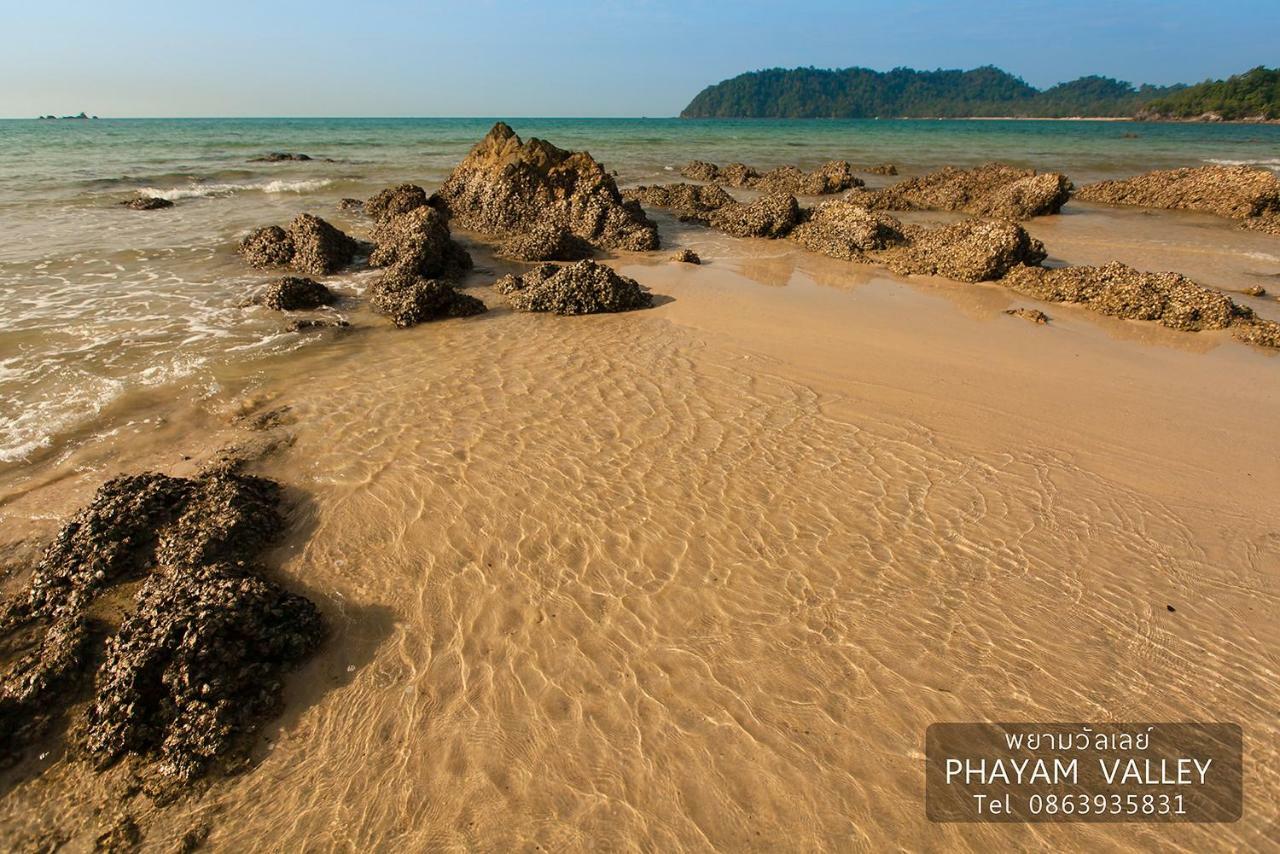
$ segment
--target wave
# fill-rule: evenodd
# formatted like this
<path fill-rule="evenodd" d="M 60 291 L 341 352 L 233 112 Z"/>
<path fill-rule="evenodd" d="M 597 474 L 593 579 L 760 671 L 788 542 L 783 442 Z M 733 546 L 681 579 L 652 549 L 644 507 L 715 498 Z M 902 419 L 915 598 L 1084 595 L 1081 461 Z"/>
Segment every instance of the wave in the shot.
<path fill-rule="evenodd" d="M 137 189 L 138 194 L 172 201 L 189 198 L 228 196 L 239 192 L 256 191 L 270 194 L 283 193 L 304 193 L 321 189 L 334 183 L 331 179 L 277 180 L 251 183 L 208 183 L 176 188 L 142 187 Z"/>
<path fill-rule="evenodd" d="M 1280 171 L 1280 158 L 1244 159 L 1225 159 L 1207 158 L 1206 162 L 1218 165 L 1225 165 L 1229 166 L 1234 165 L 1261 166 L 1276 171 Z"/>

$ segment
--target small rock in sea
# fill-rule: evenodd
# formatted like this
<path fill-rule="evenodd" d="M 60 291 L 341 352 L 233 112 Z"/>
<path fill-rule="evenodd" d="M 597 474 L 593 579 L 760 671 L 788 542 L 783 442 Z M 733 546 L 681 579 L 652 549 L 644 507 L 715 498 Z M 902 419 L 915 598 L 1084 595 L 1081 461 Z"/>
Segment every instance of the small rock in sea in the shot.
<path fill-rule="evenodd" d="M 620 275 L 609 267 L 590 260 L 583 260 L 568 266 L 543 264 L 519 276 L 507 275 L 495 282 L 494 288 L 506 298 L 510 306 L 517 311 L 550 312 L 562 315 L 576 315 L 625 311 L 652 306 L 652 295 L 634 280 Z"/>
<path fill-rule="evenodd" d="M 239 252 L 254 267 L 291 266 L 299 271 L 313 275 L 327 275 L 350 263 L 360 247 L 358 242 L 324 220 L 311 214 L 298 214 L 286 230 L 277 226 L 270 226 L 253 231 L 241 241 Z"/>
<path fill-rule="evenodd" d="M 363 203 L 363 211 L 377 223 L 411 211 L 428 204 L 428 196 L 422 187 L 408 183 L 393 187 L 386 188 Z"/>
<path fill-rule="evenodd" d="M 531 231 L 517 236 L 504 243 L 500 251 L 502 255 L 519 260 L 531 262 L 560 261 L 575 261 L 590 257 L 594 253 L 591 244 L 574 234 L 562 225 L 554 222 L 545 222 L 537 225 Z"/>
<path fill-rule="evenodd" d="M 260 299 L 261 304 L 272 309 L 282 311 L 292 311 L 312 309 L 335 302 L 336 297 L 326 286 L 309 278 L 285 276 L 272 283 Z"/>
<path fill-rule="evenodd" d="M 365 203 L 363 200 L 352 198 L 344 198 L 339 201 L 337 206 L 339 210 L 349 213 L 364 213 L 364 207 Z"/>
<path fill-rule="evenodd" d="M 1050 318 L 1042 311 L 1037 309 L 1025 308 L 1005 309 L 1003 314 L 1020 317 L 1030 322 L 1040 325 L 1049 323 Z"/>
<path fill-rule="evenodd" d="M 307 318 L 305 319 L 294 319 L 287 325 L 286 330 L 290 332 L 300 332 L 324 329 L 345 329 L 350 327 L 350 323 L 343 319 L 326 320 L 322 319 Z"/>
<path fill-rule="evenodd" d="M 241 241 L 238 250 L 250 265 L 261 268 L 288 265 L 294 256 L 295 249 L 292 239 L 283 228 L 273 225 L 254 230 Z"/>
<path fill-rule="evenodd" d="M 587 152 L 568 152 L 536 137 L 523 142 L 508 125 L 500 122 L 467 154 L 432 198 L 459 226 L 506 237 L 525 233 L 546 222 L 555 222 L 594 246 L 634 251 L 644 251 L 658 248 L 657 230 L 637 202 L 623 200 L 613 177 Z"/>
<path fill-rule="evenodd" d="M 898 175 L 898 168 L 892 163 L 885 163 L 867 167 L 864 171 L 870 174 L 885 176 L 894 176 Z"/>
<path fill-rule="evenodd" d="M 1252 286 L 1247 288 L 1243 292 L 1244 295 L 1255 297 L 1261 297 L 1265 296 L 1267 292 L 1265 288 L 1261 286 Z"/>
<path fill-rule="evenodd" d="M 678 251 L 672 255 L 670 260 L 678 262 L 696 265 L 701 265 L 701 260 L 697 253 L 690 249 L 686 248 Z"/>
<path fill-rule="evenodd" d="M 309 161 L 313 159 L 308 155 L 300 153 L 280 152 L 271 152 L 263 156 L 252 158 L 250 162 L 277 162 L 300 161 Z"/>
<path fill-rule="evenodd" d="M 170 200 L 158 197 L 140 196 L 120 202 L 119 204 L 132 210 L 145 211 L 174 207 L 174 203 Z"/>
<path fill-rule="evenodd" d="M 389 316 L 398 327 L 405 328 L 431 320 L 472 316 L 488 311 L 485 303 L 477 298 L 459 291 L 449 281 L 424 277 L 405 268 L 395 268 L 373 283 L 369 289 L 371 307 L 379 313 Z"/>
<path fill-rule="evenodd" d="M 1075 196 L 1083 200 L 1108 204 L 1199 211 L 1237 219 L 1260 217 L 1269 214 L 1280 216 L 1280 177 L 1269 170 L 1240 165 L 1205 165 L 1207 166 L 1154 171 L 1127 179 L 1104 181 L 1080 187 Z"/>
<path fill-rule="evenodd" d="M 891 247 L 878 258 L 895 273 L 934 275 L 965 282 L 975 282 L 996 280 L 1025 265 L 1037 265 L 1047 257 L 1042 243 L 1032 237 L 1020 226 L 1009 221 L 973 219 L 931 229 L 904 228 L 907 244 Z"/>
<path fill-rule="evenodd" d="M 774 238 L 785 237 L 801 220 L 801 212 L 795 197 L 789 194 L 766 194 L 749 203 L 734 202 L 711 212 L 707 220 L 712 227 L 734 236 Z"/>

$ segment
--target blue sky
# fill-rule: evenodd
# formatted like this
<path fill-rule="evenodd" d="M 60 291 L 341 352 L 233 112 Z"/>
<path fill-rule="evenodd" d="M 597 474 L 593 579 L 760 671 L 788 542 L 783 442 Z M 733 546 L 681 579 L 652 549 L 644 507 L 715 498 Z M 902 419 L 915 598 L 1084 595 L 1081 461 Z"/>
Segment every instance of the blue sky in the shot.
<path fill-rule="evenodd" d="M 703 86 L 747 70 L 776 66 L 949 68 L 996 64 L 1041 87 L 1089 73 L 1151 83 L 1192 82 L 1280 62 L 1280 0 L 1019 2 L 894 0 L 890 2 L 697 2 L 574 0 L 542 4 L 473 0 L 442 2 L 290 0 L 186 2 L 0 0 L 0 16 L 8 37 L 0 56 L 0 117 L 88 111 L 106 116 L 494 116 L 674 116 Z"/>

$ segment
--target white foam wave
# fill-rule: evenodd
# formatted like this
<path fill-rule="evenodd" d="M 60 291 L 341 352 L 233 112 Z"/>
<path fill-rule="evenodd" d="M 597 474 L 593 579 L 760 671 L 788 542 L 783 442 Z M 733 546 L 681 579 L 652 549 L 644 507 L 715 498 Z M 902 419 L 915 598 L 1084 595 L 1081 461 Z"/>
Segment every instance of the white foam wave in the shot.
<path fill-rule="evenodd" d="M 1206 162 L 1218 165 L 1224 165 L 1231 166 L 1235 165 L 1256 166 L 1261 166 L 1276 171 L 1280 171 L 1280 158 L 1242 159 L 1222 159 L 1208 158 Z"/>
<path fill-rule="evenodd" d="M 197 184 L 186 187 L 172 188 L 140 187 L 137 191 L 138 195 L 165 199 L 171 201 L 188 198 L 227 196 L 240 192 L 261 192 L 270 194 L 285 193 L 303 193 L 321 189 L 333 183 L 331 179 L 318 179 L 286 180 L 276 179 L 271 181 L 250 183 L 219 183 Z"/>

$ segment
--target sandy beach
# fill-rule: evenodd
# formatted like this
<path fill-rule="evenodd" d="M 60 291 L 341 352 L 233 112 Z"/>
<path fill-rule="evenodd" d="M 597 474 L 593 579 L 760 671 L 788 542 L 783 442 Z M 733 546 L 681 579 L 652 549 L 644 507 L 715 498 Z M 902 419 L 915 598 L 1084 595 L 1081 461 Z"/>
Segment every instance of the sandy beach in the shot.
<path fill-rule="evenodd" d="M 147 849 L 170 850 L 193 838 L 225 850 L 766 850 L 1263 849 L 1275 831 L 1278 778 L 1274 700 L 1280 538 L 1272 516 L 1280 468 L 1267 427 L 1280 417 L 1275 353 L 1235 341 L 1225 330 L 1190 333 L 1026 298 L 994 283 L 965 284 L 822 257 L 785 241 L 733 238 L 653 210 L 664 252 L 612 252 L 604 262 L 656 295 L 650 310 L 575 318 L 510 311 L 491 283 L 523 266 L 497 257 L 485 236 L 454 228 L 476 261 L 462 288 L 490 306 L 487 314 L 394 330 L 362 301 L 368 271 L 329 278 L 352 325 L 310 345 L 224 370 L 217 388 L 165 386 L 130 397 L 127 415 L 32 465 L 0 470 L 0 557 L 12 570 L 35 558 L 60 524 L 115 473 L 154 470 L 188 476 L 228 445 L 248 455 L 250 469 L 285 485 L 288 531 L 264 560 L 273 578 L 317 603 L 331 635 L 285 683 L 284 711 L 252 736 L 252 766 L 164 806 L 131 791 L 129 761 L 94 774 L 62 739 L 0 775 L 0 846 L 17 851 L 56 841 L 81 851 L 124 813 L 144 830 Z M 1233 721 L 1245 729 L 1245 818 L 1231 825 L 970 825 L 929 823 L 922 809 L 923 732 L 930 722 L 971 720 Z M 1122 261 L 1140 269 L 1174 269 L 1233 296 L 1265 318 L 1280 318 L 1274 298 L 1239 294 L 1276 270 L 1277 239 L 1208 215 L 1075 204 L 1026 225 L 1058 265 Z M 1041 308 L 1051 321 L 1038 326 L 1004 311 Z M 665 260 L 682 246 L 702 257 L 699 267 Z M 942 223 L 956 215 L 917 212 L 907 220 Z"/>

